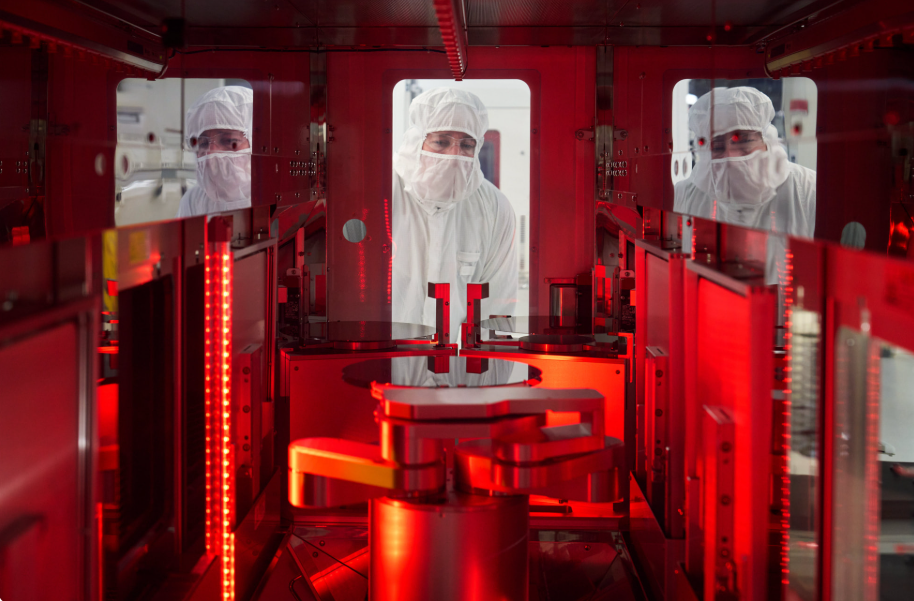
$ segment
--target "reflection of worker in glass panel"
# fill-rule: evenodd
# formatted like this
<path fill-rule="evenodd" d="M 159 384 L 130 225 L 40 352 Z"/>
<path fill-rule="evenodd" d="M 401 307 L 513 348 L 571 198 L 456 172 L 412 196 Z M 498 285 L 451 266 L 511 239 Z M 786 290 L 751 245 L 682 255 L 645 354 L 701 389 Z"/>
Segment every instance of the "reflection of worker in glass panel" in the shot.
<path fill-rule="evenodd" d="M 692 107 L 689 114 L 689 127 L 698 139 L 697 161 L 689 178 L 676 183 L 674 210 L 680 213 L 797 236 L 813 237 L 815 223 L 816 172 L 789 161 L 786 151 L 778 141 L 777 131 L 771 124 L 775 114 L 771 100 L 764 93 L 749 87 L 716 88 L 701 97 Z M 713 138 L 711 124 L 713 110 Z"/>
<path fill-rule="evenodd" d="M 251 135 L 253 116 L 253 93 L 251 89 L 239 86 L 227 86 L 211 90 L 199 98 L 186 113 L 185 140 L 188 149 L 197 152 L 197 185 L 186 192 L 181 200 L 177 216 L 184 217 L 251 207 Z"/>
<path fill-rule="evenodd" d="M 411 124 L 394 159 L 392 218 L 394 251 L 392 271 L 392 309 L 394 321 L 435 325 L 435 300 L 427 298 L 428 283 L 451 283 L 450 341 L 458 340 L 460 323 L 466 320 L 466 283 L 489 283 L 489 298 L 483 302 L 483 317 L 493 314 L 513 315 L 518 281 L 515 240 L 515 215 L 507 197 L 484 177 L 480 167 L 479 154 L 488 125 L 487 111 L 479 98 L 469 92 L 439 87 L 414 98 L 409 110 Z"/>

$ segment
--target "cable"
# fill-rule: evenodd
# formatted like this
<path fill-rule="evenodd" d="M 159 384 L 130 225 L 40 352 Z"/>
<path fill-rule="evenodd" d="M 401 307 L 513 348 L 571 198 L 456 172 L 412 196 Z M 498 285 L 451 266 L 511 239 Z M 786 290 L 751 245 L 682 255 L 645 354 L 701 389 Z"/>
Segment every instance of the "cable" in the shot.
<path fill-rule="evenodd" d="M 302 601 L 297 593 L 294 588 L 294 585 L 296 581 L 304 577 L 300 575 L 292 579 L 289 584 L 289 589 L 291 593 L 297 601 Z"/>
<path fill-rule="evenodd" d="M 367 576 L 356 570 L 347 564 L 343 562 L 331 555 L 325 550 L 314 545 L 314 544 L 293 532 L 290 534 L 312 547 L 316 550 L 322 552 L 333 560 L 349 569 L 360 576 L 367 580 Z"/>

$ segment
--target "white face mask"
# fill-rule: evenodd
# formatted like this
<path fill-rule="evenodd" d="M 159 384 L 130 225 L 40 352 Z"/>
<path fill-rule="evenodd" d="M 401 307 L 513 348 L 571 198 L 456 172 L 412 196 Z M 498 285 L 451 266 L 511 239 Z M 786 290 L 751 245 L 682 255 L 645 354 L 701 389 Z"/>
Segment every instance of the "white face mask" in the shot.
<path fill-rule="evenodd" d="M 713 194 L 719 202 L 748 205 L 760 205 L 770 200 L 783 179 L 778 174 L 782 167 L 779 155 L 772 156 L 768 150 L 759 150 L 745 156 L 724 158 L 711 160 L 711 181 Z"/>
<path fill-rule="evenodd" d="M 251 148 L 245 150 L 230 152 L 214 152 L 197 158 L 197 181 L 211 201 L 229 203 L 251 200 Z"/>
<path fill-rule="evenodd" d="M 455 155 L 446 155 L 420 150 L 418 158 L 418 167 L 406 182 L 407 188 L 421 200 L 432 204 L 441 210 L 452 206 L 467 196 L 470 191 L 475 191 L 481 182 L 474 158 Z"/>

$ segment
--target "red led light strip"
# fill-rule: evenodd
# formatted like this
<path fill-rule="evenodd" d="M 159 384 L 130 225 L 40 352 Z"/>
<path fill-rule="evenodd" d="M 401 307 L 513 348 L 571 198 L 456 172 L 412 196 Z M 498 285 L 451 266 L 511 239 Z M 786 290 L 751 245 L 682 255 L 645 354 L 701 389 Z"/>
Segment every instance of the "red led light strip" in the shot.
<path fill-rule="evenodd" d="M 865 465 L 866 491 L 866 499 L 864 537 L 864 601 L 877 601 L 879 594 L 880 557 L 879 550 L 881 499 L 880 465 L 879 454 L 880 430 L 880 344 L 870 340 L 867 356 L 866 401 L 866 461 Z M 869 333 L 869 316 L 861 319 L 866 324 L 861 324 L 864 331 Z"/>
<path fill-rule="evenodd" d="M 389 201 L 386 197 L 384 200 L 384 214 L 386 233 L 387 234 L 386 243 L 390 244 L 393 250 L 390 254 L 390 258 L 387 267 L 387 304 L 391 304 L 392 280 L 392 270 L 393 260 L 396 255 L 396 246 L 393 241 L 392 235 L 390 213 L 390 205 Z"/>
<path fill-rule="evenodd" d="M 461 81 L 467 69 L 467 46 L 466 33 L 463 28 L 457 6 L 453 0 L 434 0 L 435 11 L 450 67 L 455 80 Z"/>
<path fill-rule="evenodd" d="M 234 597 L 234 535 L 232 531 L 234 522 L 234 448 L 231 442 L 231 416 L 232 298 L 233 258 L 227 242 L 210 242 L 205 267 L 205 371 L 206 447 L 206 548 L 208 553 L 221 556 L 222 565 L 221 589 L 223 601 L 232 601 Z"/>
<path fill-rule="evenodd" d="M 780 548 L 781 596 L 786 595 L 789 584 L 790 504 L 790 477 L 789 454 L 791 446 L 792 384 L 792 370 L 791 366 L 792 354 L 792 317 L 794 300 L 793 295 L 793 253 L 789 248 L 786 252 L 784 273 L 778 276 L 784 290 L 785 334 L 784 392 L 785 398 L 782 405 L 781 422 L 775 426 L 781 437 L 778 450 L 780 462 L 779 469 L 781 516 L 780 530 L 781 534 Z"/>
<path fill-rule="evenodd" d="M 130 76 L 148 78 L 155 78 L 160 74 L 130 63 L 59 38 L 39 33 L 30 29 L 9 23 L 4 21 L 0 21 L 0 39 L 8 37 L 7 41 L 14 45 L 27 44 L 30 49 L 39 50 L 44 46 L 45 51 L 49 54 L 61 53 L 64 57 L 74 57 L 81 61 L 88 60 L 93 64 L 101 64 L 106 67 L 110 65 L 116 72 L 123 72 Z"/>

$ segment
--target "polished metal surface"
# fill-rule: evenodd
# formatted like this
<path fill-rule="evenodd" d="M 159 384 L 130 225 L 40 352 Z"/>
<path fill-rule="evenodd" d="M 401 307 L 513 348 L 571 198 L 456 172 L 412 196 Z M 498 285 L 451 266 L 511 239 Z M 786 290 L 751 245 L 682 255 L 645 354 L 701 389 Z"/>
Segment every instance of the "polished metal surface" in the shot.
<path fill-rule="evenodd" d="M 456 601 L 468 599 L 483 601 L 499 601 L 503 599 L 528 599 L 528 498 L 524 496 L 483 496 L 452 493 L 439 502 L 422 504 L 387 498 L 374 499 L 371 505 L 369 598 L 375 601 Z"/>
<path fill-rule="evenodd" d="M 555 497 L 589 500 L 586 496 L 581 497 L 571 494 L 556 494 L 549 489 L 584 478 L 592 474 L 603 473 L 624 467 L 625 451 L 623 441 L 610 437 L 600 437 L 602 445 L 595 450 L 574 455 L 563 455 L 561 461 L 549 460 L 522 464 L 502 460 L 497 457 L 497 442 L 489 440 L 478 440 L 461 443 L 457 448 L 455 459 L 455 477 L 458 490 L 473 491 L 491 491 L 510 494 L 527 493 L 540 493 Z M 589 440 L 574 442 L 584 448 L 592 445 Z M 589 492 L 585 489 L 580 494 L 589 496 Z"/>
<path fill-rule="evenodd" d="M 481 360 L 473 358 L 453 356 L 449 357 L 399 357 L 388 359 L 378 359 L 360 362 L 344 367 L 343 378 L 347 383 L 363 388 L 371 388 L 373 384 L 384 384 L 432 388 L 443 387 L 469 387 L 515 385 L 535 385 L 541 381 L 541 372 L 537 369 L 518 362 L 499 360 Z"/>
<path fill-rule="evenodd" d="M 418 465 L 440 460 L 442 451 L 441 441 L 461 439 L 494 439 L 507 438 L 542 428 L 546 422 L 546 415 L 541 414 L 507 417 L 490 420 L 465 421 L 451 420 L 436 422 L 420 422 L 379 416 L 381 456 L 386 460 L 405 465 Z"/>
<path fill-rule="evenodd" d="M 334 348 L 341 350 L 380 350 L 395 347 L 398 340 L 424 339 L 431 338 L 435 333 L 435 329 L 425 325 L 393 322 L 369 321 L 337 321 L 333 322 L 319 322 L 311 323 L 308 327 L 310 336 L 333 344 Z"/>
<path fill-rule="evenodd" d="M 626 542 L 620 532 L 594 529 L 571 531 L 537 528 L 533 517 L 529 539 L 526 544 L 528 549 L 529 601 L 612 599 L 616 601 L 635 601 L 643 598 L 642 585 L 634 569 Z M 267 581 L 254 601 L 268 601 L 289 596 L 290 587 L 301 601 L 363 601 L 368 593 L 369 531 L 368 527 L 327 524 L 319 527 L 301 524 L 296 527 L 273 561 L 277 564 L 266 576 Z"/>
<path fill-rule="evenodd" d="M 606 334 L 594 334 L 594 341 L 584 345 L 584 350 L 603 353 L 609 353 L 628 354 L 627 338 L 623 336 L 617 336 Z"/>
<path fill-rule="evenodd" d="M 589 334 L 582 328 L 577 326 L 574 322 L 574 318 L 564 318 L 560 316 L 544 315 L 540 316 L 502 317 L 493 317 L 483 320 L 480 325 L 482 329 L 488 329 L 493 331 L 526 334 Z"/>
<path fill-rule="evenodd" d="M 565 425 L 544 427 L 520 432 L 512 436 L 503 436 L 494 440 L 493 449 L 498 459 L 517 463 L 541 462 L 565 455 L 570 455 L 594 451 L 604 447 L 603 437 L 592 436 L 590 424 L 575 423 Z"/>
<path fill-rule="evenodd" d="M 566 389 L 556 390 L 533 388 L 481 388 L 471 392 L 455 388 L 423 389 L 383 387 L 383 395 L 380 401 L 381 413 L 385 416 L 422 421 L 427 420 L 458 419 L 489 419 L 502 416 L 541 413 L 548 410 L 565 411 L 574 411 L 591 414 L 603 411 L 603 396 L 594 390 L 584 389 Z"/>
<path fill-rule="evenodd" d="M 586 345 L 594 342 L 593 337 L 578 335 L 561 335 L 550 334 L 546 335 L 531 335 L 520 338 L 520 348 L 528 351 L 550 353 L 572 353 L 583 352 Z"/>

